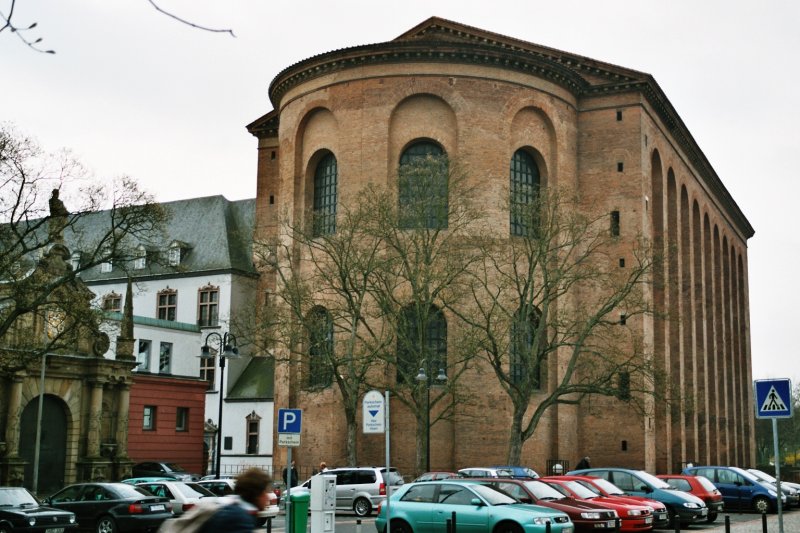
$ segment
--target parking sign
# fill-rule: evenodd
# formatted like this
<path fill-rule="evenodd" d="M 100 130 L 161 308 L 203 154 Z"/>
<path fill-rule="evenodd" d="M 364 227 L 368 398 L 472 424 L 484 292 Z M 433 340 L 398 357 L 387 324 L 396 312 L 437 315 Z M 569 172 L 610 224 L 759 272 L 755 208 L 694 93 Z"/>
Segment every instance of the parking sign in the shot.
<path fill-rule="evenodd" d="M 302 409 L 279 409 L 278 418 L 278 433 L 299 434 L 301 433 Z"/>

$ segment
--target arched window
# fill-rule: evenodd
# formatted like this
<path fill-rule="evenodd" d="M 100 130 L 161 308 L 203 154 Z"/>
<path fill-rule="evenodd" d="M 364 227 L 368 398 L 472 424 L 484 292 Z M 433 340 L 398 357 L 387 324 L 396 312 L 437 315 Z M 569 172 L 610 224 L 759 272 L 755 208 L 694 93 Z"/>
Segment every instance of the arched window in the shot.
<path fill-rule="evenodd" d="M 419 328 L 419 323 L 424 318 L 418 317 L 416 308 L 408 305 L 401 315 L 402 319 L 398 333 L 397 360 L 397 382 L 412 384 L 420 368 L 424 368 L 429 377 L 438 375 L 439 369 L 447 369 L 447 323 L 443 312 L 435 307 L 431 307 L 427 314 L 427 323 L 425 328 Z"/>
<path fill-rule="evenodd" d="M 510 234 L 517 236 L 533 236 L 536 224 L 536 201 L 538 197 L 540 184 L 540 175 L 538 166 L 531 155 L 522 149 L 515 151 L 510 163 Z"/>
<path fill-rule="evenodd" d="M 398 173 L 398 190 L 400 214 L 400 227 L 404 229 L 422 228 L 435 229 L 444 229 L 448 227 L 448 182 L 449 166 L 447 158 L 441 147 L 431 141 L 418 141 L 409 146 L 401 155 Z"/>
<path fill-rule="evenodd" d="M 511 325 L 509 377 L 510 383 L 524 385 L 529 378 L 532 389 L 541 389 L 541 368 L 545 354 L 546 339 L 536 339 L 537 330 L 539 326 L 539 310 L 526 310 L 524 305 L 517 312 Z"/>
<path fill-rule="evenodd" d="M 310 313 L 308 319 L 309 351 L 308 378 L 308 386 L 312 388 L 323 388 L 331 385 L 333 378 L 333 368 L 332 364 L 334 353 L 334 342 L 333 321 L 331 315 L 324 307 L 315 307 Z"/>
<path fill-rule="evenodd" d="M 333 153 L 327 153 L 318 164 L 315 171 L 314 182 L 313 225 L 313 236 L 327 235 L 335 233 L 336 227 L 337 181 L 337 161 Z"/>

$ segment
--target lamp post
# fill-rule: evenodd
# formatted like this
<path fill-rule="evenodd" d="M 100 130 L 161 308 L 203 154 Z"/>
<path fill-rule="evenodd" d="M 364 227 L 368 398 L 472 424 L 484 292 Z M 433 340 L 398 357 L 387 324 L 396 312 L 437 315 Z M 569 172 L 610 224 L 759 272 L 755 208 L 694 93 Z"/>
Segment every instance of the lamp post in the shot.
<path fill-rule="evenodd" d="M 200 357 L 206 359 L 214 357 L 209 346 L 209 339 L 216 338 L 219 348 L 219 365 L 220 371 L 218 424 L 217 427 L 218 432 L 217 439 L 217 452 L 215 460 L 215 478 L 219 480 L 221 465 L 222 436 L 223 401 L 224 391 L 224 372 L 226 359 L 231 358 L 238 358 L 238 351 L 235 336 L 227 332 L 221 335 L 216 332 L 211 332 L 206 336 L 205 343 L 202 347 Z"/>
<path fill-rule="evenodd" d="M 426 471 L 430 471 L 430 431 L 431 427 L 430 416 L 431 407 L 430 402 L 430 389 L 433 384 L 432 379 L 428 376 L 424 367 L 419 369 L 419 372 L 415 379 L 420 383 L 424 382 L 426 387 Z M 439 368 L 438 374 L 435 379 L 436 383 L 443 384 L 447 381 L 447 376 L 444 368 Z"/>

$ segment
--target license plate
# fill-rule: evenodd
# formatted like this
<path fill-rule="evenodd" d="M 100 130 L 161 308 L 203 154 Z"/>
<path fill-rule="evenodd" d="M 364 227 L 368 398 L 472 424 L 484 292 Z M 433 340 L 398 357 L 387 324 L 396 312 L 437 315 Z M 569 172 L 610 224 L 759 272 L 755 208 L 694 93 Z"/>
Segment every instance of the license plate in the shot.
<path fill-rule="evenodd" d="M 153 505 L 150 507 L 151 511 L 165 511 L 166 509 L 165 505 L 161 504 L 157 504 L 159 505 Z"/>
<path fill-rule="evenodd" d="M 64 533 L 65 528 L 49 528 L 45 530 L 45 533 Z"/>
<path fill-rule="evenodd" d="M 561 533 L 573 533 L 573 529 L 572 526 L 565 526 L 561 528 Z"/>
<path fill-rule="evenodd" d="M 652 523 L 653 519 L 652 515 L 651 516 L 645 517 L 645 524 L 649 524 Z"/>
<path fill-rule="evenodd" d="M 657 517 L 660 520 L 666 519 L 667 517 L 667 513 L 659 513 Z"/>
<path fill-rule="evenodd" d="M 703 508 L 701 511 L 701 516 L 707 516 L 708 512 L 708 510 L 707 508 Z"/>

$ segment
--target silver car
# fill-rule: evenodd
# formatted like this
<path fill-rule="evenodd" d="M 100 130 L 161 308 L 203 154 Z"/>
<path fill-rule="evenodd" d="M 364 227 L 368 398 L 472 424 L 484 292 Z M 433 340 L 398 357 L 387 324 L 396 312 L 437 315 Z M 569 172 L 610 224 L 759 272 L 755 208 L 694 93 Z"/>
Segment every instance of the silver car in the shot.
<path fill-rule="evenodd" d="M 346 467 L 325 470 L 324 475 L 336 475 L 336 510 L 353 511 L 356 515 L 361 517 L 370 515 L 377 506 L 385 500 L 387 493 L 391 493 L 394 488 L 403 485 L 403 477 L 392 467 L 387 474 L 386 467 Z M 302 484 L 302 488 L 310 490 L 313 477 Z"/>

